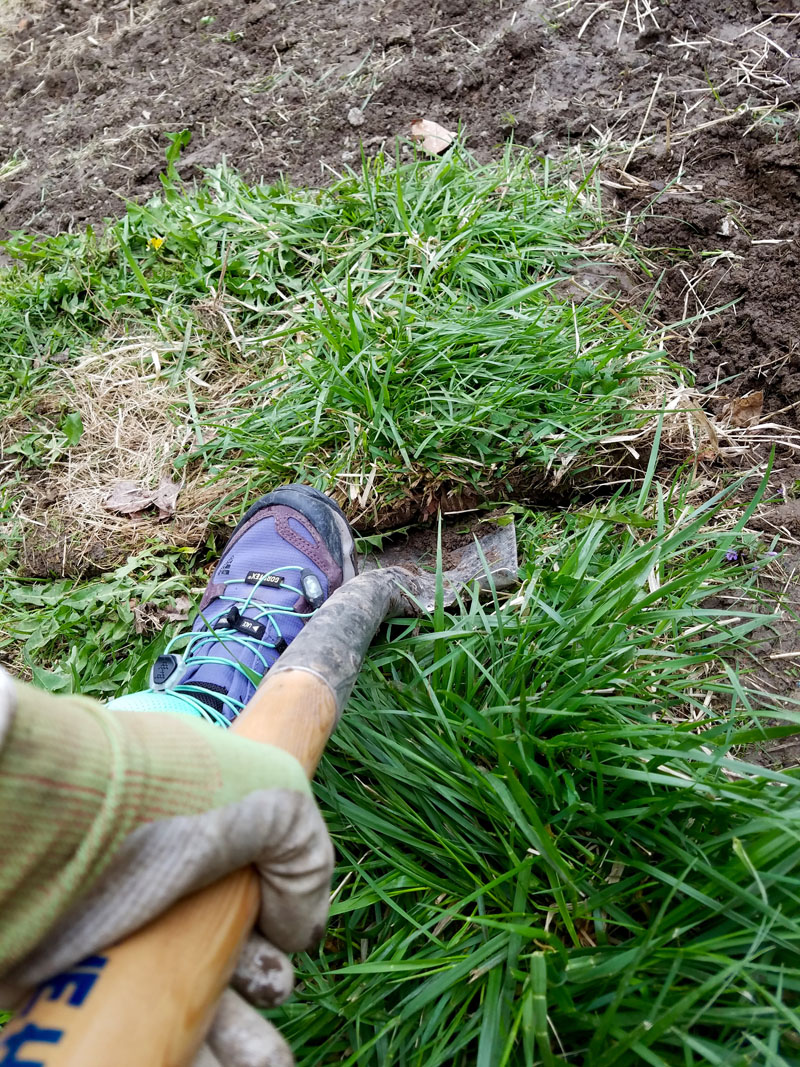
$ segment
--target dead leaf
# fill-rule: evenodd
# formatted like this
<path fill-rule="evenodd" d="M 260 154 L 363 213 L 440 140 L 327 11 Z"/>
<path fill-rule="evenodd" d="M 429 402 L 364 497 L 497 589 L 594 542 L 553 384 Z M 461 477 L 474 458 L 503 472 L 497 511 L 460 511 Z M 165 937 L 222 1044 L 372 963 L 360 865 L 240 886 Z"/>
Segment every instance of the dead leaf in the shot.
<path fill-rule="evenodd" d="M 182 488 L 182 483 L 173 483 L 168 477 L 163 476 L 156 490 L 144 488 L 131 480 L 124 480 L 117 483 L 105 502 L 104 508 L 125 515 L 137 515 L 152 507 L 157 508 L 159 521 L 166 521 L 175 515 L 177 498 Z"/>
<path fill-rule="evenodd" d="M 129 606 L 133 615 L 133 620 L 135 633 L 140 635 L 150 631 L 160 629 L 157 624 L 158 610 L 153 604 L 149 603 L 140 604 L 137 600 L 129 600 Z"/>
<path fill-rule="evenodd" d="M 758 421 L 762 417 L 764 396 L 763 391 L 758 391 L 741 398 L 734 398 L 728 407 L 726 413 L 729 417 L 729 426 L 734 427 L 744 427 Z"/>
<path fill-rule="evenodd" d="M 176 598 L 172 611 L 162 608 L 150 602 L 140 603 L 134 599 L 128 602 L 133 615 L 134 630 L 138 634 L 161 631 L 168 623 L 187 621 L 191 607 L 191 603 L 188 597 L 182 595 Z"/>
<path fill-rule="evenodd" d="M 719 458 L 719 453 L 717 450 L 710 448 L 706 448 L 699 451 L 697 455 L 698 460 L 702 462 L 713 463 Z"/>
<path fill-rule="evenodd" d="M 413 141 L 420 144 L 423 150 L 431 154 L 439 154 L 448 148 L 454 141 L 456 135 L 432 120 L 424 119 L 414 119 L 411 124 L 411 137 Z"/>
<path fill-rule="evenodd" d="M 177 499 L 182 487 L 182 483 L 173 483 L 168 477 L 164 476 L 161 480 L 153 498 L 154 505 L 158 508 L 159 514 L 159 520 L 164 521 L 170 518 L 175 514 Z"/>
<path fill-rule="evenodd" d="M 165 617 L 167 621 L 172 622 L 187 621 L 191 608 L 191 601 L 187 596 L 182 595 L 177 597 L 174 603 L 173 610 L 165 612 Z"/>
<path fill-rule="evenodd" d="M 106 509 L 123 514 L 134 514 L 143 511 L 153 503 L 153 492 L 145 489 L 131 481 L 127 480 L 116 483 L 104 505 Z"/>

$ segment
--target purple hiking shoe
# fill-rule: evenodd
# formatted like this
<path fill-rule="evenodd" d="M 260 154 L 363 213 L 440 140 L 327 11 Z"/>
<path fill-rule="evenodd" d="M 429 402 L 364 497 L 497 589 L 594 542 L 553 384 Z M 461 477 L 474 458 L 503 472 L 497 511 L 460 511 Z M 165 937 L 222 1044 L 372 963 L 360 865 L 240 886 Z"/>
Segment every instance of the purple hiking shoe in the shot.
<path fill-rule="evenodd" d="M 151 698 L 147 706 L 157 711 L 152 698 L 159 694 L 166 710 L 184 711 L 227 727 L 251 699 L 259 681 L 312 615 L 333 591 L 356 574 L 357 568 L 353 534 L 341 509 L 324 494 L 307 486 L 292 483 L 262 497 L 251 506 L 233 532 L 206 589 L 191 631 L 174 637 L 152 667 L 149 691 L 138 696 Z M 127 700 L 128 710 L 137 710 Z"/>

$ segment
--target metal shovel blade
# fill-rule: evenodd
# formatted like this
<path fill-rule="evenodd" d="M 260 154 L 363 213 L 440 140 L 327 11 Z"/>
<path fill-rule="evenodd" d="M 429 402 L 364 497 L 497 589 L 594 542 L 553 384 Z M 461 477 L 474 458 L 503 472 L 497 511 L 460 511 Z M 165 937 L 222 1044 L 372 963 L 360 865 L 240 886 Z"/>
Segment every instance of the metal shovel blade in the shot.
<path fill-rule="evenodd" d="M 489 589 L 492 585 L 499 590 L 514 587 L 518 581 L 517 541 L 513 517 L 509 514 L 494 514 L 488 517 L 474 517 L 445 521 L 442 526 L 443 606 L 453 605 L 460 590 L 476 582 L 481 589 Z M 434 529 L 417 529 L 381 549 L 359 556 L 359 571 L 366 572 L 382 568 L 400 566 L 415 574 L 418 601 L 426 610 L 433 611 L 436 601 L 436 569 L 438 530 Z"/>

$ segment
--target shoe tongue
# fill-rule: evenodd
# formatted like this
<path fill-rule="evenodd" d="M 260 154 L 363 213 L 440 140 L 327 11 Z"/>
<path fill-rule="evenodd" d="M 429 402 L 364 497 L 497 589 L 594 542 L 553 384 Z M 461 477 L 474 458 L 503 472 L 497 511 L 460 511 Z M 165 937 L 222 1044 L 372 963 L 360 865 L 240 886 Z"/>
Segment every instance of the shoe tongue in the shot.
<path fill-rule="evenodd" d="M 228 689 L 220 684 L 206 681 L 192 681 L 193 689 L 192 694 L 196 700 L 206 705 L 219 714 L 232 721 L 233 716 L 219 697 L 214 695 L 216 693 L 228 696 Z M 200 692 L 201 688 L 207 692 Z"/>
<path fill-rule="evenodd" d="M 199 663 L 189 664 L 190 668 L 177 686 L 178 691 L 185 687 L 186 693 L 229 722 L 236 718 L 240 710 L 237 700 L 245 703 L 255 688 L 236 672 L 232 666 L 225 666 L 218 664 Z"/>

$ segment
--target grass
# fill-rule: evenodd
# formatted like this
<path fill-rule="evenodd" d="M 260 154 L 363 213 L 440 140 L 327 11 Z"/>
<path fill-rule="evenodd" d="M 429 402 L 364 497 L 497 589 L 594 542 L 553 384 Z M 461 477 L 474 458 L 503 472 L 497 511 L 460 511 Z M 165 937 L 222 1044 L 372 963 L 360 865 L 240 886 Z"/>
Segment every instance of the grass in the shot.
<path fill-rule="evenodd" d="M 316 789 L 340 857 L 328 936 L 318 953 L 298 958 L 299 993 L 275 1014 L 302 1064 L 494 1067 L 519 1064 L 780 1065 L 798 1062 L 798 776 L 747 763 L 746 745 L 793 731 L 799 716 L 760 690 L 756 643 L 783 608 L 760 592 L 763 571 L 778 566 L 746 529 L 740 482 L 704 502 L 689 473 L 656 476 L 657 443 L 642 489 L 559 512 L 516 509 L 522 552 L 522 592 L 514 600 L 465 601 L 456 612 L 392 626 L 375 646 L 318 775 Z M 131 375 L 113 347 L 149 339 L 150 382 L 167 386 L 169 418 L 187 429 L 189 443 L 170 452 L 170 467 L 216 483 L 220 516 L 237 517 L 249 496 L 294 477 L 331 489 L 366 526 L 397 515 L 407 499 L 430 504 L 452 486 L 495 498 L 513 495 L 516 478 L 597 469 L 608 436 L 645 425 L 648 377 L 667 371 L 642 317 L 595 301 L 574 304 L 560 279 L 587 261 L 620 257 L 620 244 L 577 190 L 534 161 L 508 153 L 496 164 L 480 167 L 459 148 L 443 159 L 392 166 L 383 159 L 319 192 L 249 187 L 222 166 L 193 188 L 179 181 L 180 135 L 172 143 L 162 197 L 128 210 L 108 231 L 37 239 L 18 234 L 8 247 L 17 265 L 0 273 L 0 326 L 14 357 L 0 362 L 2 573 L 0 577 L 0 651 L 16 670 L 55 692 L 82 691 L 103 698 L 143 685 L 149 662 L 167 639 L 164 617 L 181 595 L 197 600 L 219 546 L 211 535 L 181 549 L 152 534 L 126 561 L 88 578 L 23 574 L 21 545 L 43 513 L 27 510 L 39 480 L 64 483 L 94 439 L 89 407 L 69 391 L 87 347 L 110 374 Z M 230 395 L 209 403 L 199 382 L 231 379 Z M 78 517 L 68 493 L 55 507 Z M 747 543 L 746 564 L 725 556 Z"/>
<path fill-rule="evenodd" d="M 88 340 L 151 330 L 162 347 L 160 373 L 185 384 L 185 397 L 175 399 L 177 416 L 196 423 L 198 396 L 185 372 L 236 376 L 246 367 L 251 381 L 203 415 L 204 443 L 173 458 L 176 467 L 201 463 L 234 491 L 220 494 L 225 516 L 241 505 L 242 470 L 250 494 L 294 476 L 336 493 L 362 525 L 383 521 L 396 509 L 455 488 L 496 499 L 511 493 L 517 471 L 577 473 L 593 465 L 606 437 L 647 420 L 639 395 L 646 377 L 665 374 L 665 363 L 642 323 L 596 300 L 574 303 L 558 291 L 565 275 L 587 263 L 620 256 L 617 239 L 605 236 L 578 189 L 570 189 L 510 150 L 500 163 L 480 166 L 460 148 L 440 161 L 417 160 L 397 166 L 382 157 L 320 192 L 249 186 L 224 167 L 216 168 L 196 187 L 181 184 L 176 168 L 183 135 L 175 135 L 161 197 L 129 211 L 100 238 L 90 232 L 41 240 L 18 235 L 6 245 L 17 266 L 5 276 L 6 299 L 0 322 L 19 356 L 0 372 L 7 410 L 13 410 L 30 457 L 61 429 L 51 414 L 37 415 L 37 401 L 52 381 L 53 355 L 70 366 Z M 218 360 L 209 372 L 210 351 Z"/>
<path fill-rule="evenodd" d="M 538 551 L 528 556 L 522 604 L 467 604 L 458 618 L 395 627 L 371 658 L 318 777 L 318 792 L 340 855 L 338 887 L 324 950 L 300 965 L 301 993 L 278 1015 L 303 1064 L 501 1065 L 506 1064 L 738 1064 L 795 1062 L 800 984 L 798 903 L 800 782 L 795 772 L 768 771 L 734 758 L 741 745 L 797 727 L 768 728 L 769 697 L 746 691 L 747 643 L 768 618 L 756 595 L 757 570 L 728 564 L 724 554 L 741 541 L 741 528 L 713 529 L 726 505 L 724 496 L 692 510 L 678 486 L 655 488 L 647 533 L 618 525 L 601 512 L 595 519 L 529 517 Z M 710 595 L 735 588 L 744 596 L 734 614 L 707 607 Z M 632 517 L 642 513 L 642 500 L 626 502 Z"/>
<path fill-rule="evenodd" d="M 167 640 L 160 628 L 179 597 L 189 595 L 197 600 L 203 588 L 190 584 L 190 575 L 195 566 L 194 553 L 150 552 L 130 557 L 124 565 L 96 579 L 79 582 L 72 579 L 26 582 L 5 578 L 1 608 L 6 636 L 0 642 L 8 654 L 7 667 L 29 677 L 34 684 L 55 693 L 83 692 L 107 700 L 125 690 L 146 687 L 150 664 Z"/>

